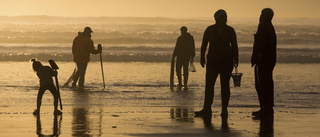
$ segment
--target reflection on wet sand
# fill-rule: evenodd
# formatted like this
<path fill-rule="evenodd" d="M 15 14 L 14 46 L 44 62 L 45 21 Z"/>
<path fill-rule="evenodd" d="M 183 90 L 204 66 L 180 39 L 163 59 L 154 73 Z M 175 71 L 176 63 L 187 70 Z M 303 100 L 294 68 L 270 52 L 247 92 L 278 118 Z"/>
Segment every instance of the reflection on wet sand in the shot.
<path fill-rule="evenodd" d="M 38 115 L 37 117 L 36 128 L 37 126 L 36 132 L 39 137 L 45 137 L 43 136 L 50 137 L 57 137 L 59 136 L 61 132 L 60 129 L 61 129 L 62 115 L 54 115 L 53 129 L 53 133 L 50 135 L 44 135 L 44 133 L 42 131 L 42 127 L 40 115 Z M 58 117 L 60 117 L 59 122 L 58 121 Z"/>
<path fill-rule="evenodd" d="M 89 125 L 86 112 L 87 113 L 86 109 L 82 108 L 74 108 L 73 111 L 72 129 L 72 136 L 76 137 L 81 136 L 89 136 Z"/>
<path fill-rule="evenodd" d="M 253 120 L 260 120 L 260 125 L 259 136 L 263 137 L 267 136 L 268 137 L 273 137 L 274 135 L 274 115 L 267 115 L 269 116 L 260 117 L 262 118 L 256 117 L 254 117 Z"/>
<path fill-rule="evenodd" d="M 215 129 L 212 122 L 212 115 L 208 115 L 210 116 L 200 117 L 203 119 L 204 127 L 209 130 L 220 130 L 225 132 L 229 132 L 230 128 L 228 122 L 228 116 L 222 115 L 221 118 L 221 129 Z"/>
<path fill-rule="evenodd" d="M 193 116 L 189 117 L 189 109 L 184 107 L 174 107 L 170 109 L 170 118 L 176 120 L 176 121 L 187 122 L 194 122 L 194 120 Z"/>
<path fill-rule="evenodd" d="M 90 98 L 89 93 L 88 91 L 84 91 L 80 90 L 82 91 L 75 91 L 74 94 L 74 105 L 72 113 L 73 118 L 72 123 L 72 136 L 76 137 L 83 136 L 93 136 L 93 135 L 97 136 L 101 136 L 102 134 L 102 111 L 100 108 L 100 111 L 98 121 L 97 120 L 95 117 L 96 116 L 88 113 L 90 113 L 89 108 L 90 110 L 90 106 L 88 106 L 90 103 Z"/>

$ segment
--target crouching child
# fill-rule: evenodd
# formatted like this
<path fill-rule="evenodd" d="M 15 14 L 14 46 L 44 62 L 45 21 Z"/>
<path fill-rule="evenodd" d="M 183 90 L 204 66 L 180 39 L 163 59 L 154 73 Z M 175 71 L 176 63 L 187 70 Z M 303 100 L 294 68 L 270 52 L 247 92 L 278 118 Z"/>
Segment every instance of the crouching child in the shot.
<path fill-rule="evenodd" d="M 36 73 L 40 80 L 40 87 L 38 92 L 37 101 L 37 108 L 33 113 L 33 115 L 38 115 L 40 114 L 40 110 L 42 98 L 45 91 L 48 90 L 50 91 L 54 98 L 54 115 L 61 115 L 62 113 L 61 111 L 57 109 L 58 107 L 58 98 L 59 96 L 56 88 L 53 82 L 52 76 L 56 76 L 58 74 L 54 71 L 53 71 L 51 67 L 47 66 L 43 66 L 41 62 L 34 59 L 30 60 L 33 62 L 33 69 Z"/>

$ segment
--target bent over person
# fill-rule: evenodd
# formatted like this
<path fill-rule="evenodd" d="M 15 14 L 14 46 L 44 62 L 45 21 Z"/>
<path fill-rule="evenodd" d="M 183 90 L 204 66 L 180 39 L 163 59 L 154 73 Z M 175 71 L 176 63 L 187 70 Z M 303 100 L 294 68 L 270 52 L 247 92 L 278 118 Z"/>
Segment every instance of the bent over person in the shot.
<path fill-rule="evenodd" d="M 85 75 L 87 67 L 87 65 L 90 60 L 90 54 L 97 54 L 101 52 L 100 50 L 96 50 L 94 46 L 94 44 L 91 38 L 91 33 L 93 33 L 93 32 L 90 27 L 85 27 L 84 32 L 78 32 L 78 36 L 74 39 L 72 47 L 73 59 L 77 66 L 77 70 L 73 78 L 73 80 L 72 87 L 76 87 L 76 84 L 79 78 L 79 82 L 78 85 L 80 89 L 84 87 Z"/>
<path fill-rule="evenodd" d="M 220 76 L 221 89 L 222 111 L 221 115 L 228 115 L 227 107 L 229 102 L 230 94 L 230 85 L 229 87 L 230 79 L 230 75 L 232 72 L 234 66 L 238 66 L 238 48 L 236 34 L 233 28 L 226 24 L 227 20 L 227 14 L 224 10 L 220 9 L 214 15 L 215 21 L 216 19 L 216 24 L 210 26 L 205 30 L 201 47 L 201 66 L 204 67 L 206 63 L 206 74 L 205 93 L 205 97 L 203 109 L 200 111 L 195 112 L 196 116 L 200 117 L 207 116 L 211 116 L 212 114 L 211 106 L 213 102 L 214 92 L 214 85 L 219 74 Z M 208 43 L 209 43 L 209 47 L 207 55 L 207 59 L 205 58 L 207 50 Z"/>
<path fill-rule="evenodd" d="M 187 31 L 187 27 L 183 26 L 180 30 L 181 32 L 181 36 L 178 37 L 175 48 L 173 54 L 172 61 L 177 55 L 176 68 L 176 72 L 178 79 L 179 84 L 178 87 L 181 88 L 182 86 L 182 81 L 181 70 L 183 66 L 184 85 L 184 88 L 187 89 L 188 77 L 189 74 L 188 69 L 190 60 L 192 62 L 195 55 L 195 45 L 193 36 L 189 33 Z"/>

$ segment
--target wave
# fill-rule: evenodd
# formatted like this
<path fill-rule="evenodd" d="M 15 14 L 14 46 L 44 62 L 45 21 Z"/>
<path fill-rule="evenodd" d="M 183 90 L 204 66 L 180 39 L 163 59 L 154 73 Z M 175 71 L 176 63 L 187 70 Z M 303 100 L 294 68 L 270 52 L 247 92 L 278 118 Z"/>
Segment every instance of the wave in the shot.
<path fill-rule="evenodd" d="M 102 55 L 103 61 L 108 62 L 170 62 L 172 57 L 173 47 L 165 46 L 137 46 L 133 47 L 121 46 L 116 47 L 110 46 L 112 47 L 104 47 Z M 64 61 L 69 62 L 73 61 L 73 57 L 71 51 L 71 47 L 24 47 L 20 46 L 14 47 L 8 47 L 0 46 L 0 61 L 28 61 L 32 58 L 37 58 L 40 60 L 46 60 L 53 59 L 57 61 Z M 280 63 L 320 63 L 320 48 L 315 48 L 311 49 L 307 48 L 277 48 L 277 61 Z M 239 58 L 241 63 L 249 63 L 251 58 L 252 51 L 252 47 L 239 47 Z M 200 49 L 196 47 L 196 54 L 195 61 L 199 61 L 199 57 Z M 98 61 L 101 59 L 97 56 L 93 55 L 91 57 L 91 61 Z"/>
<path fill-rule="evenodd" d="M 144 44 L 148 43 L 157 44 L 174 44 L 177 38 L 180 34 L 180 27 L 184 25 L 188 27 L 190 32 L 194 37 L 197 42 L 201 43 L 203 34 L 206 27 L 213 24 L 213 21 L 208 19 L 184 19 L 162 18 L 118 18 L 114 17 L 88 18 L 68 18 L 44 16 L 32 16 L 8 17 L 0 16 L 0 39 L 1 43 L 72 43 L 75 36 L 77 36 L 78 31 L 82 31 L 85 26 L 89 26 L 94 30 L 93 38 L 95 42 L 106 44 Z M 279 44 L 299 45 L 320 45 L 320 28 L 319 24 L 320 20 L 316 19 L 276 19 L 274 22 Z M 251 44 L 253 41 L 253 35 L 256 31 L 258 25 L 256 19 L 252 20 L 238 19 L 230 19 L 230 26 L 234 27 L 237 34 L 238 42 L 241 43 Z"/>

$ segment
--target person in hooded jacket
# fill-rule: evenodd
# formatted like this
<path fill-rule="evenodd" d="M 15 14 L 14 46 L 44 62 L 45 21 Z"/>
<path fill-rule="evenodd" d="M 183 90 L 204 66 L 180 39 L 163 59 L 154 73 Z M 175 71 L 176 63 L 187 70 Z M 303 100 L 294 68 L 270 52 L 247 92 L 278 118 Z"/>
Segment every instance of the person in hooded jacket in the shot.
<path fill-rule="evenodd" d="M 276 50 L 277 40 L 275 30 L 271 22 L 274 14 L 273 10 L 269 8 L 266 8 L 261 11 L 258 28 L 256 34 L 254 34 L 254 38 L 253 53 L 251 59 L 251 63 L 254 68 L 255 76 L 255 87 L 257 92 L 260 105 L 260 110 L 252 113 L 253 116 L 262 116 L 273 115 L 274 97 L 274 91 L 273 72 L 276 62 Z"/>
<path fill-rule="evenodd" d="M 91 33 L 93 33 L 93 32 L 90 27 L 85 27 L 84 31 L 82 32 L 78 32 L 78 36 L 73 40 L 72 50 L 73 56 L 73 60 L 76 64 L 77 66 L 77 70 L 73 78 L 73 80 L 72 87 L 76 87 L 76 84 L 79 78 L 79 82 L 78 84 L 79 88 L 83 88 L 84 87 L 85 75 L 87 67 L 87 65 L 90 60 L 90 54 L 96 54 L 101 53 L 101 51 L 95 49 L 94 44 L 91 38 Z"/>
<path fill-rule="evenodd" d="M 189 74 L 188 69 L 190 60 L 192 62 L 195 55 L 195 45 L 193 36 L 189 33 L 187 31 L 187 27 L 183 26 L 180 28 L 181 34 L 182 35 L 178 37 L 175 48 L 173 54 L 172 60 L 174 60 L 175 57 L 177 57 L 176 66 L 176 74 L 178 78 L 179 85 L 177 86 L 180 88 L 182 88 L 182 79 L 181 70 L 183 66 L 184 85 L 184 88 L 187 89 L 188 78 Z"/>

